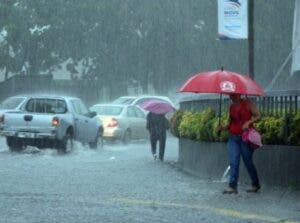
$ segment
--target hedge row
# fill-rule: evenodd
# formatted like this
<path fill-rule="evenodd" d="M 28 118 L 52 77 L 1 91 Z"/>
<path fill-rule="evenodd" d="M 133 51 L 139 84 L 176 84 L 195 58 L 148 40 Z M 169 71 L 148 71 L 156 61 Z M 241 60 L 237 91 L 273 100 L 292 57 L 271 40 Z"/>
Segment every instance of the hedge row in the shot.
<path fill-rule="evenodd" d="M 171 119 L 171 131 L 174 136 L 178 137 L 182 137 L 194 140 L 213 142 L 226 142 L 230 134 L 226 131 L 222 131 L 221 133 L 217 131 L 219 124 L 224 125 L 228 124 L 228 113 L 222 113 L 220 118 L 213 109 L 209 108 L 199 112 L 195 112 L 178 110 Z M 263 144 L 270 145 L 300 145 L 300 111 L 295 115 L 280 117 L 263 117 L 255 124 L 255 128 L 261 133 Z"/>

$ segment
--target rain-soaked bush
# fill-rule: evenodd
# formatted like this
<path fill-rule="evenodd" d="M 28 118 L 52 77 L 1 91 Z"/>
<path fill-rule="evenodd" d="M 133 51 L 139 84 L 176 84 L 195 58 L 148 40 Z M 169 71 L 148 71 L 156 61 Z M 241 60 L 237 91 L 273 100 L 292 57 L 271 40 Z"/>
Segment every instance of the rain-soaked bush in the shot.
<path fill-rule="evenodd" d="M 285 124 L 284 119 L 283 117 L 263 117 L 259 122 L 255 123 L 255 126 L 262 136 L 262 140 L 263 144 L 270 144 L 274 145 L 278 144 L 279 145 L 284 144 L 284 128 Z"/>
<path fill-rule="evenodd" d="M 199 130 L 201 126 L 200 127 L 201 119 L 201 113 L 199 112 L 192 112 L 188 111 L 183 113 L 181 121 L 178 128 L 179 134 L 181 137 L 188 138 L 196 141 L 198 133 L 197 135 L 197 133 Z"/>
<path fill-rule="evenodd" d="M 229 117 L 227 112 L 222 113 L 220 118 L 216 115 L 215 111 L 210 108 L 204 110 L 199 112 L 183 111 L 178 111 L 173 117 L 171 123 L 171 131 L 175 136 L 180 137 L 186 138 L 194 140 L 214 142 L 226 142 L 230 135 L 228 131 L 224 131 L 218 132 L 219 125 L 226 126 L 228 122 Z M 270 117 L 266 116 L 261 118 L 261 120 L 255 123 L 255 127 L 260 133 L 262 137 L 263 144 L 270 145 L 283 145 L 287 144 L 292 145 L 300 145 L 300 113 L 289 118 L 289 122 L 286 122 L 287 117 Z"/>
<path fill-rule="evenodd" d="M 291 118 L 290 133 L 290 134 L 288 138 L 288 143 L 292 145 L 300 145 L 300 112 L 297 113 L 299 114 L 297 114 Z"/>
<path fill-rule="evenodd" d="M 180 136 L 179 129 L 179 124 L 181 123 L 182 117 L 184 113 L 182 110 L 177 110 L 173 115 L 170 120 L 170 131 L 174 136 L 178 137 Z"/>
<path fill-rule="evenodd" d="M 197 140 L 206 141 L 213 141 L 213 132 L 212 128 L 213 122 L 213 118 L 215 118 L 215 112 L 213 109 L 209 108 L 205 110 L 204 109 L 201 113 L 200 111 L 200 124 L 199 129 L 196 133 L 197 135 Z"/>
<path fill-rule="evenodd" d="M 219 126 L 227 126 L 228 124 L 229 116 L 227 112 L 223 112 L 220 117 L 219 119 L 219 116 L 214 117 L 213 121 L 212 130 L 214 142 L 215 141 L 223 142 L 227 141 L 230 135 L 228 131 L 219 131 Z"/>

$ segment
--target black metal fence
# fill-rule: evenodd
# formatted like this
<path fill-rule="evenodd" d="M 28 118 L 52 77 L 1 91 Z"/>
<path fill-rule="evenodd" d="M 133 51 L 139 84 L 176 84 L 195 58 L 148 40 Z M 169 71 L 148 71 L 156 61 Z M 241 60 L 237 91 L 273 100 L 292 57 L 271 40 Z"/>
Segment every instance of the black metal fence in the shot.
<path fill-rule="evenodd" d="M 263 116 L 285 116 L 291 114 L 295 114 L 300 112 L 299 108 L 300 102 L 300 90 L 295 90 L 291 91 L 279 91 L 267 92 L 267 96 L 261 97 L 247 97 L 256 104 L 262 115 Z M 196 100 L 186 101 L 180 102 L 180 109 L 184 110 L 199 111 L 210 107 L 217 111 L 224 111 L 228 109 L 230 103 L 230 99 L 226 96 L 222 95 L 221 97 L 216 95 L 209 98 L 204 98 Z"/>

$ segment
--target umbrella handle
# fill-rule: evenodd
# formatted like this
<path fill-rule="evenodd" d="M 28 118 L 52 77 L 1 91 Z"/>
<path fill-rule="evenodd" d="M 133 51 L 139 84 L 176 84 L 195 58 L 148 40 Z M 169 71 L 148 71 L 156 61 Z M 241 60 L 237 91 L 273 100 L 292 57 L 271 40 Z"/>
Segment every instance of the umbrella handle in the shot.
<path fill-rule="evenodd" d="M 221 117 L 222 103 L 222 93 L 220 94 L 219 105 L 219 111 L 218 118 L 219 120 L 218 119 L 219 125 L 220 128 L 221 124 Z M 221 133 L 221 131 L 218 131 L 218 139 L 220 139 Z"/>
<path fill-rule="evenodd" d="M 222 103 L 222 93 L 220 94 L 219 105 L 219 114 L 218 112 L 219 120 L 219 127 L 221 123 L 221 117 Z"/>

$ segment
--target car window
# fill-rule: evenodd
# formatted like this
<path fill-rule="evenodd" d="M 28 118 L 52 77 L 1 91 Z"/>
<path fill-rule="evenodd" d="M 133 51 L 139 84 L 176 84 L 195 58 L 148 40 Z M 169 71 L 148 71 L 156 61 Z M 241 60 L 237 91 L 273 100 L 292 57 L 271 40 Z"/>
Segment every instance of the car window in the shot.
<path fill-rule="evenodd" d="M 47 113 L 60 114 L 65 113 L 67 112 L 67 108 L 65 102 L 66 101 L 55 99 L 36 98 L 32 98 L 34 99 L 30 99 L 26 105 L 25 110 L 29 112 L 42 113 Z"/>
<path fill-rule="evenodd" d="M 144 112 L 143 112 L 138 108 L 135 107 L 136 116 L 140 118 L 145 118 L 145 116 Z"/>
<path fill-rule="evenodd" d="M 63 113 L 67 112 L 67 107 L 65 101 L 61 100 L 56 100 L 56 102 L 55 113 L 60 114 L 58 113 Z"/>
<path fill-rule="evenodd" d="M 129 108 L 128 106 L 127 113 L 127 117 L 136 117 L 136 113 L 134 107 L 130 106 Z"/>
<path fill-rule="evenodd" d="M 87 108 L 83 103 L 81 100 L 77 99 L 76 100 L 72 100 L 71 103 L 74 110 L 77 114 L 82 115 L 87 115 L 89 114 L 89 110 Z"/>
<path fill-rule="evenodd" d="M 25 97 L 10 97 L 12 98 L 8 98 L 1 103 L 0 106 L 1 109 L 14 109 L 18 107 L 25 99 Z"/>
<path fill-rule="evenodd" d="M 91 109 L 91 111 L 95 111 L 98 115 L 110 115 L 115 116 L 120 115 L 123 109 L 123 107 L 119 106 L 92 106 Z"/>

